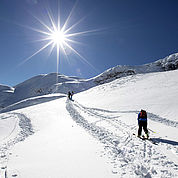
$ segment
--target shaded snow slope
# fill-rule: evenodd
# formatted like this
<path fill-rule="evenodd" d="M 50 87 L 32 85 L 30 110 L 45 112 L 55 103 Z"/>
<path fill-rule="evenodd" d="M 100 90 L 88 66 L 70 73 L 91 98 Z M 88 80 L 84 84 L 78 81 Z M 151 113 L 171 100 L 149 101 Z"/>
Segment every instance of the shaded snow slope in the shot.
<path fill-rule="evenodd" d="M 36 99 L 37 104 L 24 108 L 21 102 L 21 109 L 1 114 L 0 115 L 1 128 L 0 131 L 1 138 L 0 147 L 1 154 L 0 161 L 0 174 L 2 178 L 5 178 L 5 172 L 8 178 L 18 177 L 35 178 L 57 178 L 61 177 L 74 178 L 91 178 L 138 177 L 156 178 L 159 177 L 174 178 L 178 177 L 178 139 L 177 135 L 178 131 L 178 84 L 178 70 L 175 71 L 140 74 L 123 77 L 106 84 L 94 87 L 88 90 L 74 95 L 73 101 L 60 96 L 55 100 L 40 103 L 39 98 L 44 96 L 40 96 L 31 100 L 33 104 Z M 136 137 L 138 128 L 137 123 L 137 115 L 141 108 L 147 110 L 148 114 L 148 126 L 150 135 L 152 141 L 146 140 L 142 140 Z M 20 133 L 23 133 L 20 138 L 18 144 L 15 144 Z M 44 97 L 52 98 L 52 94 Z M 21 120 L 26 122 L 19 122 Z"/>
<path fill-rule="evenodd" d="M 0 99 L 0 108 L 3 108 L 13 104 L 29 98 L 34 97 L 45 95 L 53 93 L 60 93 L 67 94 L 68 91 L 71 90 L 78 92 L 85 90 L 94 85 L 90 84 L 87 80 L 76 78 L 78 77 L 67 77 L 67 76 L 54 73 L 50 73 L 52 74 L 47 74 L 36 76 L 17 85 L 13 88 L 8 87 L 4 86 L 0 86 L 0 96 L 2 96 Z M 7 88 L 13 92 L 8 92 L 7 94 Z"/>
<path fill-rule="evenodd" d="M 4 85 L 0 85 L 0 109 L 3 108 L 8 105 L 7 103 L 7 99 L 11 97 L 14 93 L 14 88 Z"/>

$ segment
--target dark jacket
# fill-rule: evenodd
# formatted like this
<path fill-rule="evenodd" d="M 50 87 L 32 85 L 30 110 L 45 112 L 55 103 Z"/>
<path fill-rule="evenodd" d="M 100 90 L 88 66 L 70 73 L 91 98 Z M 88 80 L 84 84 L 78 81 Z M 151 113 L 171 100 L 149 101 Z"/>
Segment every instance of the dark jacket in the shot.
<path fill-rule="evenodd" d="M 147 113 L 145 113 L 145 116 L 143 116 L 143 114 L 141 113 L 142 111 L 139 112 L 139 114 L 138 114 L 138 123 L 139 121 L 144 121 L 147 122 Z M 146 111 L 145 112 L 146 112 Z"/>

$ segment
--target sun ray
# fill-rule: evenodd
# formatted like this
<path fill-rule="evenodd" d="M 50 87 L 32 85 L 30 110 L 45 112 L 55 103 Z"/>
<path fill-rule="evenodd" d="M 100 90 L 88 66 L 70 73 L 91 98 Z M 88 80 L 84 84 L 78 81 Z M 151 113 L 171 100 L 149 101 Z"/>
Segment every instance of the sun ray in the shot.
<path fill-rule="evenodd" d="M 50 49 L 48 55 L 48 57 L 50 57 L 55 47 L 55 46 L 54 42 L 52 45 L 51 43 Z"/>
<path fill-rule="evenodd" d="M 59 54 L 60 56 L 59 51 L 59 49 L 60 47 L 58 43 L 56 47 L 57 47 L 57 67 L 56 71 L 57 69 L 56 76 L 56 92 L 58 89 L 58 78 L 59 64 Z"/>
<path fill-rule="evenodd" d="M 83 59 L 84 63 L 85 62 L 90 66 L 96 71 L 98 72 L 98 70 L 91 64 L 78 52 L 68 44 L 69 43 L 64 42 L 66 46 L 70 49 L 82 59 Z"/>
<path fill-rule="evenodd" d="M 58 1 L 58 10 L 57 23 L 57 30 L 61 31 L 60 28 L 61 30 L 61 25 L 60 12 L 60 1 Z"/>
<path fill-rule="evenodd" d="M 22 27 L 36 32 L 49 36 L 51 33 L 44 31 L 41 30 L 36 28 L 25 25 L 19 24 L 18 25 Z"/>
<path fill-rule="evenodd" d="M 57 31 L 57 29 L 51 14 L 50 14 L 48 10 L 48 16 L 52 25 L 53 29 L 52 33 L 55 31 Z"/>
<path fill-rule="evenodd" d="M 86 16 L 82 17 L 81 19 L 71 26 L 66 30 L 63 32 L 66 34 L 76 26 L 83 21 L 86 17 Z"/>
<path fill-rule="evenodd" d="M 41 23 L 47 30 L 48 28 L 48 31 L 52 33 L 54 31 L 52 29 L 41 20 L 37 17 L 32 14 L 31 14 L 39 23 L 40 21 L 40 25 Z"/>
<path fill-rule="evenodd" d="M 67 30 L 65 30 L 67 25 L 68 25 L 68 23 L 71 17 L 73 12 L 74 12 L 74 8 L 75 9 L 78 2 L 77 0 L 74 5 L 67 18 L 62 28 L 61 29 L 62 32 L 67 33 Z"/>
<path fill-rule="evenodd" d="M 51 40 L 51 37 L 48 37 L 44 38 L 35 40 L 28 42 L 31 43 L 42 42 Z"/>
<path fill-rule="evenodd" d="M 95 29 L 93 30 L 83 31 L 69 34 L 66 34 L 66 37 L 70 37 L 75 36 L 86 34 L 88 35 L 90 33 L 101 31 L 99 29 Z"/>
<path fill-rule="evenodd" d="M 39 53 L 53 43 L 51 41 L 45 45 L 33 54 L 21 62 L 19 65 L 21 65 L 26 62 L 33 57 Z"/>
<path fill-rule="evenodd" d="M 76 44 L 83 45 L 85 44 L 71 39 L 66 38 L 65 41 L 66 41 Z"/>

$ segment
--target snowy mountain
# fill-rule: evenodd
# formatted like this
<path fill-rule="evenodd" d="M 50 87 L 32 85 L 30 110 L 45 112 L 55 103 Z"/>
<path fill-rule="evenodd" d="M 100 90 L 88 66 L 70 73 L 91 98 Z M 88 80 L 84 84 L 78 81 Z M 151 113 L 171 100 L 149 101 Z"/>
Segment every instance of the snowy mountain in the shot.
<path fill-rule="evenodd" d="M 101 84 L 112 81 L 115 79 L 126 76 L 131 75 L 144 73 L 159 72 L 173 70 L 178 69 L 178 53 L 176 53 L 162 59 L 158 60 L 155 62 L 138 66 L 123 66 L 119 65 L 110 69 L 109 69 L 95 78 L 95 82 Z"/>
<path fill-rule="evenodd" d="M 53 93 L 58 93 L 67 94 L 68 90 L 73 91 L 76 93 L 83 91 L 98 85 L 113 81 L 113 80 L 130 75 L 140 74 L 142 73 L 159 72 L 178 69 L 178 53 L 176 53 L 152 63 L 139 66 L 120 66 L 120 65 L 110 69 L 95 77 L 90 79 L 82 79 L 75 77 L 70 77 L 54 73 L 36 76 L 17 85 L 12 88 L 6 86 L 0 85 L 0 108 L 3 108 L 13 104 L 29 98 L 34 97 L 40 96 Z"/>
<path fill-rule="evenodd" d="M 0 85 L 0 109 L 6 106 L 7 100 L 7 99 L 13 95 L 14 93 L 14 88 L 8 86 L 2 85 Z"/>
<path fill-rule="evenodd" d="M 12 92 L 7 94 L 7 89 L 8 87 L 1 85 L 0 88 L 0 95 L 3 95 L 0 99 L 0 108 L 4 108 L 15 103 L 25 100 L 29 98 L 45 95 L 53 93 L 59 93 L 68 94 L 66 93 L 70 90 L 69 89 L 76 91 L 74 92 L 78 92 L 87 88 L 87 84 L 86 80 L 77 78 L 78 77 L 67 77 L 67 76 L 54 73 L 50 73 L 52 74 L 45 74 L 36 76 L 19 84 L 12 88 L 10 86 L 8 90 Z M 80 89 L 77 88 L 80 83 Z M 81 86 L 84 85 L 83 87 Z"/>
<path fill-rule="evenodd" d="M 176 66 L 177 62 L 177 54 L 147 65 L 130 67 L 126 66 L 122 67 L 118 66 L 105 72 L 97 77 L 88 80 L 58 75 L 58 84 L 56 88 L 56 74 L 41 75 L 28 80 L 12 88 L 7 86 L 0 86 L 1 96 L 1 101 L 6 107 L 1 110 L 0 119 L 0 178 L 60 178 L 103 178 L 126 177 L 151 177 L 155 178 L 159 177 L 174 178 L 178 177 L 178 139 L 177 135 L 178 131 L 178 70 L 166 71 L 168 66 L 172 63 Z M 137 123 L 137 116 L 141 108 L 148 112 L 148 123 L 149 133 L 151 140 L 142 140 L 136 137 L 138 128 Z M 68 100 L 65 94 L 72 86 L 78 93 L 74 94 L 73 100 Z M 127 70 L 135 70 L 134 75 L 129 72 Z M 57 94 L 56 89 L 62 92 Z M 101 85 L 97 84 L 105 83 Z"/>

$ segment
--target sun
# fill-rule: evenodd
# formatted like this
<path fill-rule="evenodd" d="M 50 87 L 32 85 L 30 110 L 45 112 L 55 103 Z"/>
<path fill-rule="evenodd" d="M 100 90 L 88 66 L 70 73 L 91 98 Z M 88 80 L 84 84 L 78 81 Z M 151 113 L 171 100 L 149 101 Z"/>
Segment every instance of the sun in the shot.
<path fill-rule="evenodd" d="M 53 45 L 60 45 L 61 46 L 65 44 L 67 40 L 67 36 L 66 38 L 64 31 L 63 33 L 60 29 L 58 30 L 57 30 L 51 33 L 50 37 L 52 42 L 55 44 Z"/>
<path fill-rule="evenodd" d="M 87 64 L 96 71 L 98 70 L 93 66 L 93 65 L 89 63 L 87 59 L 80 54 L 73 46 L 77 44 L 81 44 L 81 43 L 75 40 L 77 36 L 87 35 L 94 32 L 95 33 L 99 31 L 101 31 L 101 29 L 96 29 L 84 31 L 77 31 L 76 28 L 85 18 L 85 16 L 80 19 L 74 23 L 71 23 L 71 17 L 73 13 L 76 6 L 76 3 L 70 12 L 67 18 L 64 22 L 64 24 L 61 23 L 61 17 L 58 8 L 58 15 L 54 17 L 54 13 L 53 15 L 52 10 L 47 10 L 46 17 L 46 21 L 42 20 L 38 17 L 31 14 L 37 21 L 39 23 L 38 26 L 41 25 L 40 29 L 34 27 L 24 26 L 25 27 L 31 30 L 40 34 L 40 39 L 36 40 L 36 42 L 43 42 L 43 46 L 35 52 L 20 63 L 20 65 L 26 62 L 36 55 L 44 50 L 49 47 L 50 47 L 49 54 L 50 57 L 54 49 L 56 49 L 56 59 L 57 63 L 56 67 L 57 67 L 56 72 L 58 73 L 59 66 L 59 62 L 61 55 L 59 54 L 63 53 L 66 57 L 67 60 L 69 60 L 68 55 L 68 51 L 72 52 L 80 58 L 78 59 L 80 59 Z M 69 21 L 72 25 L 69 26 Z M 56 83 L 58 83 L 58 79 L 57 78 Z M 76 32 L 71 32 L 74 31 Z"/>

